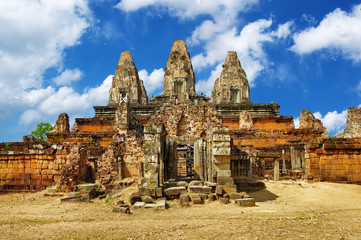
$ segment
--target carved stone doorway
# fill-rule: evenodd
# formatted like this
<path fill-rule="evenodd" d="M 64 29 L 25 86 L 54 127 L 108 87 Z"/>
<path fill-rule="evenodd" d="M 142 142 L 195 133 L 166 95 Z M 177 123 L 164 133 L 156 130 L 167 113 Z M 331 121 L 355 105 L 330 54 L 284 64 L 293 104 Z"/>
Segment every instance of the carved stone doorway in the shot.
<path fill-rule="evenodd" d="M 194 168 L 194 144 L 177 144 L 177 150 L 176 148 L 177 154 L 177 175 L 178 179 L 186 180 L 191 179 L 195 179 L 196 177 L 195 171 Z"/>

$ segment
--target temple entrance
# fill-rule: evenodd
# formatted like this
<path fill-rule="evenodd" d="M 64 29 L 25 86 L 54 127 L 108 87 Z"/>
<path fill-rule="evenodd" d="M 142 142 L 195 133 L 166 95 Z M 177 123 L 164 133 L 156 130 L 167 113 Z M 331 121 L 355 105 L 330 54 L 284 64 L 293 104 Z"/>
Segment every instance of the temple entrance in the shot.
<path fill-rule="evenodd" d="M 194 166 L 194 144 L 177 144 L 176 152 L 177 162 L 177 178 L 183 180 L 194 179 L 196 174 L 195 175 Z"/>

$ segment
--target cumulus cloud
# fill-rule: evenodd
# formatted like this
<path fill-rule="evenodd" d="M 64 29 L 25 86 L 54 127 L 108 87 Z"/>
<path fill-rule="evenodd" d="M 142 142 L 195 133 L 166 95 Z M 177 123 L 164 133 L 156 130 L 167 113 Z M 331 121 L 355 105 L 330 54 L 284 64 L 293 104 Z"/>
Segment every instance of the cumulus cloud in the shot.
<path fill-rule="evenodd" d="M 295 128 L 299 128 L 300 124 L 300 122 L 299 117 L 295 118 L 294 119 L 294 124 Z"/>
<path fill-rule="evenodd" d="M 118 8 L 126 12 L 136 11 L 142 8 L 150 7 L 154 7 L 163 8 L 170 12 L 175 16 L 182 19 L 189 18 L 193 18 L 199 15 L 211 15 L 215 17 L 222 11 L 227 12 L 230 17 L 234 17 L 241 11 L 246 11 L 259 2 L 258 0 L 212 0 L 213 1 L 206 0 L 184 0 L 180 1 L 168 0 L 122 0 L 115 6 Z"/>
<path fill-rule="evenodd" d="M 66 1 L 48 0 L 40 0 L 36 1 L 24 0 L 2 0 L 0 3 L 0 44 L 0 86 L 0 111 L 4 114 L 1 114 L 0 118 L 5 119 L 16 112 L 34 104 L 38 99 L 43 97 L 50 93 L 52 89 L 43 87 L 43 74 L 47 69 L 61 65 L 66 48 L 79 44 L 81 37 L 92 22 L 92 15 L 88 7 L 86 0 L 70 0 Z"/>
<path fill-rule="evenodd" d="M 309 28 L 296 34 L 293 36 L 294 44 L 291 48 L 291 50 L 299 54 L 307 54 L 319 50 L 324 49 L 341 51 L 345 58 L 353 60 L 355 62 L 359 62 L 361 59 L 361 33 L 360 29 L 361 19 L 361 4 L 354 6 L 350 12 L 343 11 L 338 8 L 325 16 L 318 26 Z"/>
<path fill-rule="evenodd" d="M 216 66 L 216 67 L 211 73 L 209 78 L 205 80 L 201 80 L 197 81 L 196 85 L 196 89 L 198 93 L 203 93 L 208 96 L 211 96 L 211 93 L 213 89 L 215 81 L 220 75 L 222 71 L 222 64 L 220 64 Z"/>
<path fill-rule="evenodd" d="M 101 85 L 94 88 L 88 88 L 81 94 L 76 92 L 72 87 L 64 86 L 57 90 L 51 87 L 41 90 L 32 91 L 27 94 L 26 99 L 32 99 L 34 107 L 25 111 L 20 118 L 20 123 L 24 124 L 28 124 L 51 117 L 55 117 L 64 112 L 78 114 L 90 112 L 93 106 L 102 105 L 106 105 L 108 100 L 108 92 L 112 82 L 113 75 L 110 75 L 105 79 Z"/>
<path fill-rule="evenodd" d="M 163 82 L 164 71 L 163 68 L 152 70 L 154 71 L 149 74 L 147 71 L 148 70 L 143 69 L 139 71 L 139 76 L 141 80 L 143 80 L 145 88 L 149 97 L 150 96 L 153 94 L 157 94 L 157 93 L 162 90 Z"/>
<path fill-rule="evenodd" d="M 192 58 L 193 65 L 196 71 L 207 67 L 216 65 L 218 67 L 221 62 L 222 64 L 229 50 L 237 51 L 240 60 L 243 68 L 244 68 L 251 86 L 253 85 L 255 80 L 262 70 L 269 65 L 269 61 L 262 47 L 267 43 L 271 43 L 280 38 L 284 38 L 291 33 L 289 29 L 292 25 L 292 21 L 278 26 L 276 31 L 271 31 L 272 20 L 259 19 L 258 21 L 247 24 L 240 32 L 234 27 L 228 31 L 220 32 L 207 41 L 204 42 L 204 52 L 197 55 Z M 208 81 L 214 81 L 215 79 L 209 77 Z"/>
<path fill-rule="evenodd" d="M 317 112 L 313 114 L 316 118 L 321 120 L 324 126 L 325 127 L 326 127 L 329 133 L 337 134 L 343 131 L 346 125 L 347 117 L 347 110 L 345 110 L 339 113 L 336 111 L 329 112 L 324 116 L 319 112 Z"/>
<path fill-rule="evenodd" d="M 264 44 L 288 37 L 291 33 L 292 21 L 276 26 L 277 30 L 271 30 L 272 20 L 261 19 L 257 21 L 249 23 L 240 30 L 237 27 L 243 22 L 240 18 L 240 13 L 248 11 L 253 7 L 258 4 L 259 0 L 215 0 L 211 1 L 199 0 L 185 0 L 181 1 L 165 0 L 136 1 L 128 0 L 123 0 L 118 3 L 116 7 L 126 12 L 136 11 L 143 8 L 150 7 L 154 9 L 161 9 L 160 13 L 167 13 L 171 16 L 182 20 L 187 19 L 192 19 L 197 16 L 204 16 L 205 20 L 193 30 L 191 34 L 186 40 L 188 46 L 202 46 L 202 52 L 195 55 L 192 59 L 193 66 L 195 71 L 201 71 L 205 68 L 209 68 L 213 69 L 208 79 L 202 79 L 197 81 L 197 92 L 205 92 L 208 96 L 213 86 L 214 82 L 220 72 L 218 67 L 224 60 L 228 51 L 232 50 L 237 52 L 252 87 L 254 81 L 263 69 L 267 67 L 269 63 L 266 55 L 263 49 Z"/>
<path fill-rule="evenodd" d="M 70 70 L 68 69 L 67 69 L 61 73 L 62 74 L 58 76 L 53 79 L 53 80 L 58 86 L 63 85 L 69 85 L 73 82 L 75 82 L 79 80 L 83 77 L 83 73 L 78 68 Z"/>

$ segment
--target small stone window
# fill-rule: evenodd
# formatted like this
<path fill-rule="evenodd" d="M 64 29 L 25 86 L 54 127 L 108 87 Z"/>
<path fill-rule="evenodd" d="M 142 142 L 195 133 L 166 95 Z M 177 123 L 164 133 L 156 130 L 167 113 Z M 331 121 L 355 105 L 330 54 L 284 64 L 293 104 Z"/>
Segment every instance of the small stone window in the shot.
<path fill-rule="evenodd" d="M 230 98 L 231 102 L 236 103 L 240 102 L 240 97 L 239 99 L 240 91 L 239 87 L 231 87 L 230 92 Z"/>
<path fill-rule="evenodd" d="M 174 93 L 179 94 L 184 92 L 184 78 L 176 78 L 173 80 L 174 84 L 174 89 L 173 87 Z"/>

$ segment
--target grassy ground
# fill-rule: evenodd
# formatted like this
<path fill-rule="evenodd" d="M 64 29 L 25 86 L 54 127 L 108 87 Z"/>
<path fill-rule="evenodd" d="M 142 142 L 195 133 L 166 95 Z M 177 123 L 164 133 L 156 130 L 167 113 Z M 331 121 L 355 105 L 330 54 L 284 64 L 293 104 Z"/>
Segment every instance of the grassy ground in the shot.
<path fill-rule="evenodd" d="M 98 199 L 91 203 L 61 203 L 58 197 L 44 197 L 44 192 L 24 194 L 19 193 L 0 195 L 0 239 L 361 239 L 361 186 L 326 183 L 315 183 L 302 186 L 285 182 L 268 182 L 265 190 L 249 194 L 256 198 L 256 207 L 243 208 L 232 204 L 224 205 L 218 202 L 207 203 L 203 205 L 195 205 L 188 208 L 181 207 L 177 201 L 169 202 L 170 206 L 169 210 L 159 210 L 147 209 L 133 210 L 131 215 L 112 212 L 112 208 L 115 204 L 115 200 L 107 201 Z M 123 197 L 125 199 L 132 190 L 126 190 Z"/>

